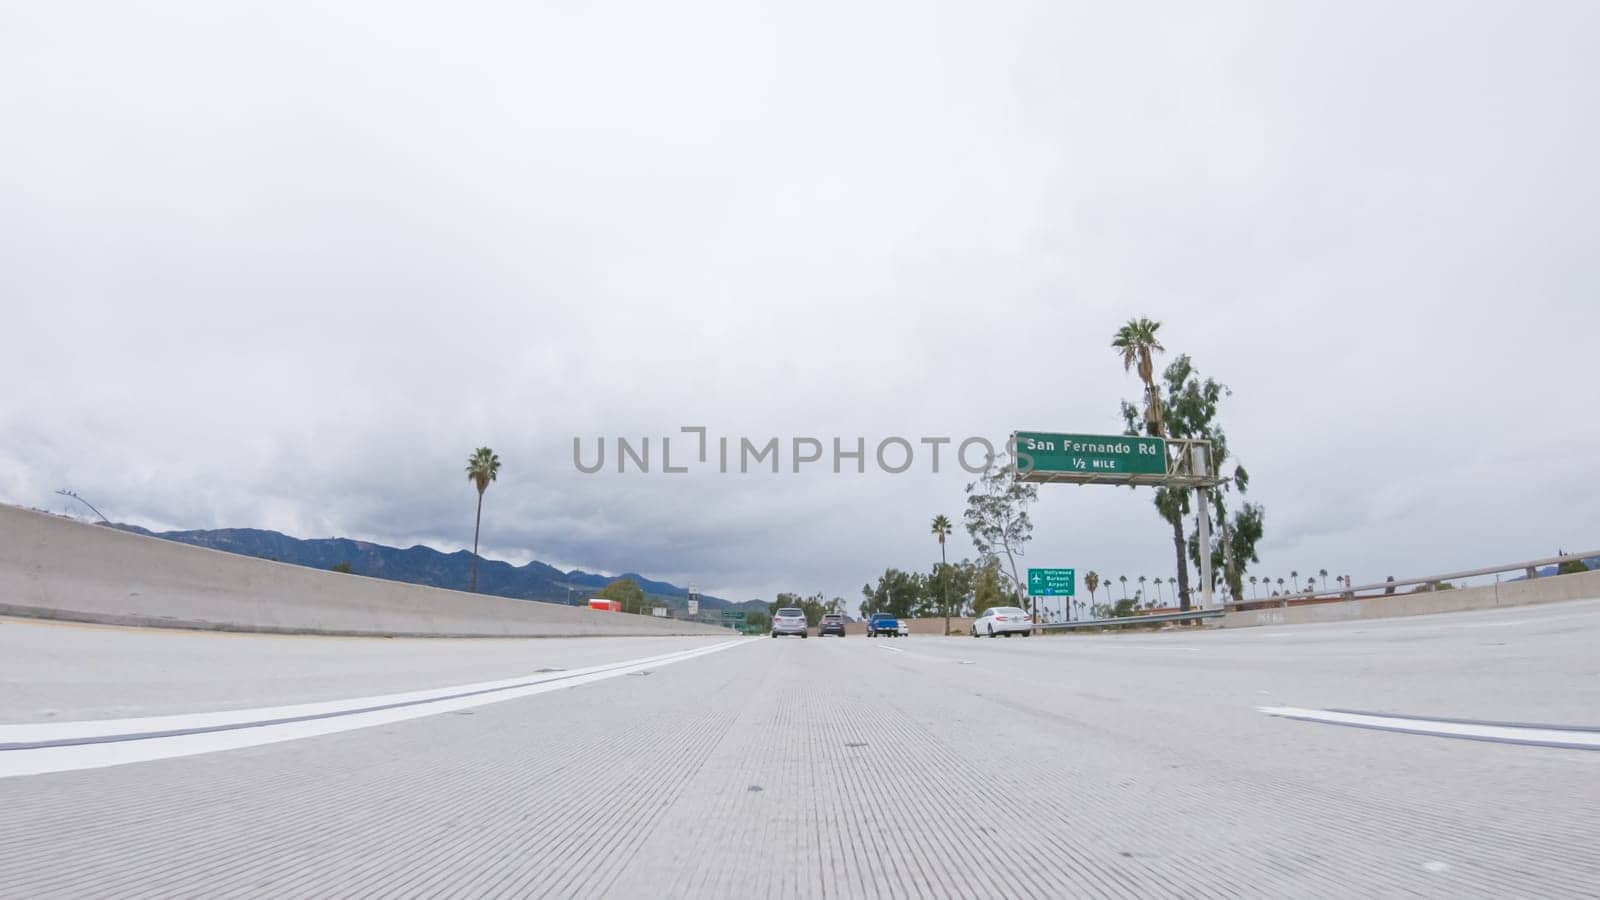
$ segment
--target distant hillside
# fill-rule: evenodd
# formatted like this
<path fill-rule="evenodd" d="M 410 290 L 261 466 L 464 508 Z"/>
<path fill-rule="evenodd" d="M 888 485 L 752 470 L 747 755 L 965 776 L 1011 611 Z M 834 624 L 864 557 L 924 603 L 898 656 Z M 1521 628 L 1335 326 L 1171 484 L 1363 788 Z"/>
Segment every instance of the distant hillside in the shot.
<path fill-rule="evenodd" d="M 207 548 L 321 569 L 345 562 L 354 574 L 464 591 L 470 583 L 471 553 L 465 550 L 447 554 L 421 544 L 405 549 L 341 538 L 299 539 L 274 531 L 255 529 L 230 529 L 154 532 L 134 525 L 114 524 L 117 529 Z M 480 558 L 478 568 L 478 592 L 503 597 L 565 604 L 601 590 L 613 577 L 576 570 L 565 572 L 537 560 L 519 567 L 503 561 Z M 633 578 L 648 595 L 665 600 L 673 607 L 686 607 L 687 589 L 631 573 L 616 577 Z M 732 604 L 720 598 L 699 595 L 702 609 L 743 608 L 760 601 Z"/>

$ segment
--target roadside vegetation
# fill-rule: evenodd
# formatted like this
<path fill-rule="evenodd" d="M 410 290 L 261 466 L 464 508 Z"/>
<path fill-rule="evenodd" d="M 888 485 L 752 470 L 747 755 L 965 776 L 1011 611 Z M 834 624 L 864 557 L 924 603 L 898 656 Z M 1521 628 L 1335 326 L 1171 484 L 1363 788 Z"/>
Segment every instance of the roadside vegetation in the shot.
<path fill-rule="evenodd" d="M 1256 549 L 1265 532 L 1265 508 L 1244 498 L 1250 488 L 1249 473 L 1232 455 L 1219 415 L 1224 400 L 1233 394 L 1226 385 L 1202 375 L 1189 355 L 1180 353 L 1158 374 L 1157 359 L 1167 351 L 1160 338 L 1162 322 L 1141 317 L 1129 320 L 1114 333 L 1110 344 L 1127 372 L 1135 374 L 1143 388 L 1139 402 L 1120 401 L 1123 435 L 1210 441 L 1212 466 L 1221 483 L 1207 491 L 1212 536 L 1209 547 L 1199 547 L 1198 532 L 1187 534 L 1194 515 L 1192 489 L 1156 488 L 1151 499 L 1158 513 L 1172 530 L 1174 575 L 1116 575 L 1115 582 L 1122 596 L 1112 597 L 1112 578 L 1089 569 L 1081 579 L 1089 599 L 1076 598 L 1067 613 L 1077 618 L 1087 614 L 1104 618 L 1130 616 L 1152 607 L 1174 604 L 1186 611 L 1193 607 L 1189 564 L 1199 570 L 1202 552 L 1210 556 L 1217 591 L 1245 600 L 1245 577 L 1255 586 L 1259 576 L 1248 576 L 1249 567 L 1260 562 Z M 947 516 L 934 517 L 932 529 L 940 548 L 939 560 L 926 573 L 887 567 L 874 583 L 863 585 L 862 615 L 885 611 L 901 617 L 930 617 L 949 616 L 970 616 L 996 605 L 1026 606 L 1022 561 L 1034 531 L 1029 508 L 1039 499 L 1037 486 L 1019 480 L 1014 456 L 1007 452 L 998 454 L 979 477 L 967 485 L 963 523 L 978 556 L 952 564 L 947 561 L 945 542 L 951 530 Z M 1326 587 L 1327 569 L 1318 572 Z"/>
<path fill-rule="evenodd" d="M 1172 527 L 1177 601 L 1180 610 L 1190 610 L 1192 602 L 1188 563 L 1199 569 L 1202 551 L 1209 555 L 1215 579 L 1214 590 L 1226 589 L 1232 597 L 1244 598 L 1243 581 L 1250 565 L 1259 562 L 1256 547 L 1264 535 L 1265 513 L 1263 506 L 1243 500 L 1249 488 L 1249 474 L 1242 465 L 1231 459 L 1227 438 L 1218 416 L 1222 401 L 1233 394 L 1226 385 L 1202 376 L 1189 355 L 1180 353 L 1163 371 L 1160 385 L 1154 380 L 1154 357 L 1166 350 L 1157 338 L 1162 323 L 1143 318 L 1128 321 L 1114 336 L 1111 347 L 1121 354 L 1125 370 L 1135 368 L 1145 389 L 1141 405 L 1122 400 L 1120 410 L 1125 434 L 1175 439 L 1199 439 L 1211 442 L 1211 467 L 1221 477 L 1221 484 L 1207 491 L 1212 537 L 1210 548 L 1198 547 L 1198 533 L 1185 538 L 1185 520 L 1192 516 L 1193 491 L 1185 489 L 1157 488 L 1153 500 L 1159 515 Z M 1229 513 L 1234 493 L 1239 497 L 1238 509 Z"/>

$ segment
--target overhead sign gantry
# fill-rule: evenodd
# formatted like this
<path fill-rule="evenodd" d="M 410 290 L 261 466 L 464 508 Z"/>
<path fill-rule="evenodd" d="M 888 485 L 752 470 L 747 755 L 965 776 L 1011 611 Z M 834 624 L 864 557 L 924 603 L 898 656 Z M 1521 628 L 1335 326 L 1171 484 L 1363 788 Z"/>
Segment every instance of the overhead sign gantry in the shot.
<path fill-rule="evenodd" d="M 1210 442 L 1205 440 L 1156 438 L 1138 436 L 1069 434 L 1033 431 L 1017 431 L 1012 434 L 1020 482 L 1035 483 L 1106 484 L 1132 486 L 1183 487 L 1211 487 L 1220 483 L 1203 460 L 1209 460 Z M 1196 465 L 1196 450 L 1203 451 L 1200 464 Z"/>
<path fill-rule="evenodd" d="M 1011 445 L 1015 455 L 1019 482 L 1042 484 L 1103 484 L 1196 490 L 1200 547 L 1210 547 L 1210 526 L 1206 490 L 1222 483 L 1211 463 L 1210 440 L 1119 435 L 1090 435 L 1018 430 L 1012 434 Z M 1210 552 L 1200 554 L 1202 606 L 1213 607 Z"/>

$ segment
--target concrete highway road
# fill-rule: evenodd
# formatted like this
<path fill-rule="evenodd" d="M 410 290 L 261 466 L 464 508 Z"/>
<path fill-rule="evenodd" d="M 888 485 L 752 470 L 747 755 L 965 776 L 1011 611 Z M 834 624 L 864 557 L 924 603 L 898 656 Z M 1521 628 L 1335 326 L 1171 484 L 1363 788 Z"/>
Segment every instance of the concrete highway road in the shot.
<path fill-rule="evenodd" d="M 696 639 L 382 640 L 165 632 L 2 620 L 0 635 L 0 897 L 266 896 L 839 897 L 1307 896 L 1562 897 L 1600 896 L 1600 751 L 1600 663 L 1600 600 L 1488 612 L 1304 627 L 995 639 Z"/>

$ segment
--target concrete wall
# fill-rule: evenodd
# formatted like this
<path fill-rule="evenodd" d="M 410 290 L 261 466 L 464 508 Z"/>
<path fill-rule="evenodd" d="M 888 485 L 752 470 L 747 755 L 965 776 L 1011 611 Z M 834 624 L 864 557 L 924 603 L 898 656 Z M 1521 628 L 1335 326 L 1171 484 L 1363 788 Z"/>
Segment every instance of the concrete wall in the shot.
<path fill-rule="evenodd" d="M 314 569 L 200 548 L 0 504 L 0 614 L 113 624 L 259 632 L 391 636 L 557 636 L 731 634 L 715 626 L 466 593 Z"/>
<path fill-rule="evenodd" d="M 1260 625 L 1299 624 L 1408 616 L 1556 602 L 1600 597 L 1600 570 L 1583 573 L 1551 576 L 1530 580 L 1451 590 L 1359 598 L 1354 600 L 1229 613 L 1220 620 L 1220 627 L 1243 627 Z"/>

